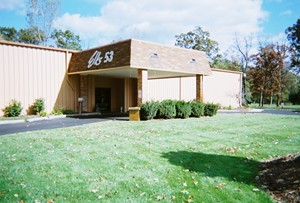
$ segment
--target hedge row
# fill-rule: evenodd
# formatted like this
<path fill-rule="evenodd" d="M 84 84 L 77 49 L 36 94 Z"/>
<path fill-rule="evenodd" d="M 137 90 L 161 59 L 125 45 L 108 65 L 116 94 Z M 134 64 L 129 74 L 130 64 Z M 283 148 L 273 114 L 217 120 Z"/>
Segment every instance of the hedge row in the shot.
<path fill-rule="evenodd" d="M 16 117 L 20 115 L 23 109 L 21 102 L 18 101 L 14 99 L 13 101 L 12 99 L 8 106 L 5 107 L 2 111 L 4 112 L 4 116 L 7 117 Z M 36 99 L 34 103 L 30 106 L 29 106 L 27 110 L 26 109 L 28 115 L 35 114 L 43 117 L 47 115 L 48 114 L 44 111 L 45 109 L 45 102 L 43 98 L 38 98 L 40 99 Z M 71 110 L 57 109 L 52 109 L 54 110 L 50 113 L 53 115 L 72 114 L 74 114 L 75 113 Z"/>
<path fill-rule="evenodd" d="M 149 101 L 141 105 L 140 115 L 142 120 L 150 120 L 155 118 L 160 119 L 182 118 L 195 117 L 208 116 L 212 116 L 216 115 L 219 106 L 215 104 L 209 103 L 206 104 L 198 101 L 193 101 L 189 102 L 173 100 L 164 100 L 160 102 L 156 101 Z"/>

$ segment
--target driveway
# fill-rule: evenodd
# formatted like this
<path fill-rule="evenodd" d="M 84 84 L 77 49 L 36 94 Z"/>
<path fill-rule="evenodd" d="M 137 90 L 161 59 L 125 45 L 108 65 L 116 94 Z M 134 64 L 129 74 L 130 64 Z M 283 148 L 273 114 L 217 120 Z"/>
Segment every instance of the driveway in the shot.
<path fill-rule="evenodd" d="M 38 121 L 30 122 L 26 122 L 10 124 L 1 124 L 0 127 L 0 135 L 10 134 L 15 133 L 40 130 L 48 129 L 61 128 L 74 126 L 92 123 L 99 122 L 107 121 L 108 120 L 112 120 L 112 118 L 86 118 L 82 119 L 76 118 L 70 118 L 66 117 L 66 118 L 53 119 Z"/>

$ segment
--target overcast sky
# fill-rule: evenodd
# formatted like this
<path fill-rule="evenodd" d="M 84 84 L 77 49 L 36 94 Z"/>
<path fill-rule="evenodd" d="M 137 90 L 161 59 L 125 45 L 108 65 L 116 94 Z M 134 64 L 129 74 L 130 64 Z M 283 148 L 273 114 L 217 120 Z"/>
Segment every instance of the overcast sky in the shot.
<path fill-rule="evenodd" d="M 288 26 L 292 26 L 300 16 L 300 0 L 193 0 L 83 0 L 62 0 L 58 15 L 54 23 L 54 28 L 65 29 L 69 29 L 80 36 L 84 48 L 99 46 L 119 39 L 136 38 L 159 43 L 171 45 L 175 45 L 175 35 L 193 30 L 196 26 L 200 26 L 211 33 L 211 38 L 219 43 L 220 48 L 224 51 L 229 48 L 235 35 L 246 36 L 251 34 L 266 37 L 275 41 L 284 39 L 284 31 Z M 13 27 L 18 29 L 27 27 L 26 19 L 25 0 L 0 0 L 0 26 Z"/>

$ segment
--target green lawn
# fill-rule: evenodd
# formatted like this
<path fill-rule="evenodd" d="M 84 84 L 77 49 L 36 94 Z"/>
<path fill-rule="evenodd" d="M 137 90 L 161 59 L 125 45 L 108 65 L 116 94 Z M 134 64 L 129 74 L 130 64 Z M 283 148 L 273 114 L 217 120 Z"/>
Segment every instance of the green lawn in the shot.
<path fill-rule="evenodd" d="M 258 172 L 259 161 L 273 157 L 299 152 L 300 140 L 300 116 L 291 116 L 260 114 L 237 115 L 219 115 L 212 117 L 186 119 L 160 120 L 141 122 L 111 121 L 69 128 L 39 131 L 0 136 L 0 202 L 17 202 L 23 200 L 27 202 L 46 202 L 52 199 L 56 202 L 150 202 L 217 202 L 272 202 L 272 198 L 262 189 L 258 186 L 255 178 Z"/>
<path fill-rule="evenodd" d="M 283 108 L 280 106 L 277 107 L 276 104 L 271 104 L 273 105 L 268 104 L 264 104 L 264 106 L 262 107 L 258 106 L 260 105 L 256 103 L 254 103 L 250 105 L 250 108 L 254 108 L 267 109 L 278 109 L 289 110 L 300 111 L 300 105 L 296 105 L 286 104 L 283 106 Z"/>

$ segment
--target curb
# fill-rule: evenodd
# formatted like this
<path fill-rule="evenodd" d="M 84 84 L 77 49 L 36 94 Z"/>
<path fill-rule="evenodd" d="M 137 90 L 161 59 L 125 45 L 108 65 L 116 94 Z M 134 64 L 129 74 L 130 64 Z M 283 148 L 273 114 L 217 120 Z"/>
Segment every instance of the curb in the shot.
<path fill-rule="evenodd" d="M 265 109 L 240 109 L 232 110 L 220 109 L 219 108 L 218 113 L 259 113 L 263 111 Z"/>
<path fill-rule="evenodd" d="M 56 116 L 50 115 L 51 116 L 43 117 L 30 118 L 26 119 L 14 120 L 10 120 L 0 121 L 0 125 L 9 124 L 15 124 L 29 122 L 41 121 L 46 120 L 50 120 L 64 118 L 67 116 L 65 115 L 60 115 Z"/>
<path fill-rule="evenodd" d="M 24 120 L 6 120 L 4 121 L 0 121 L 0 125 L 9 124 L 14 124 L 23 123 L 26 121 Z"/>

